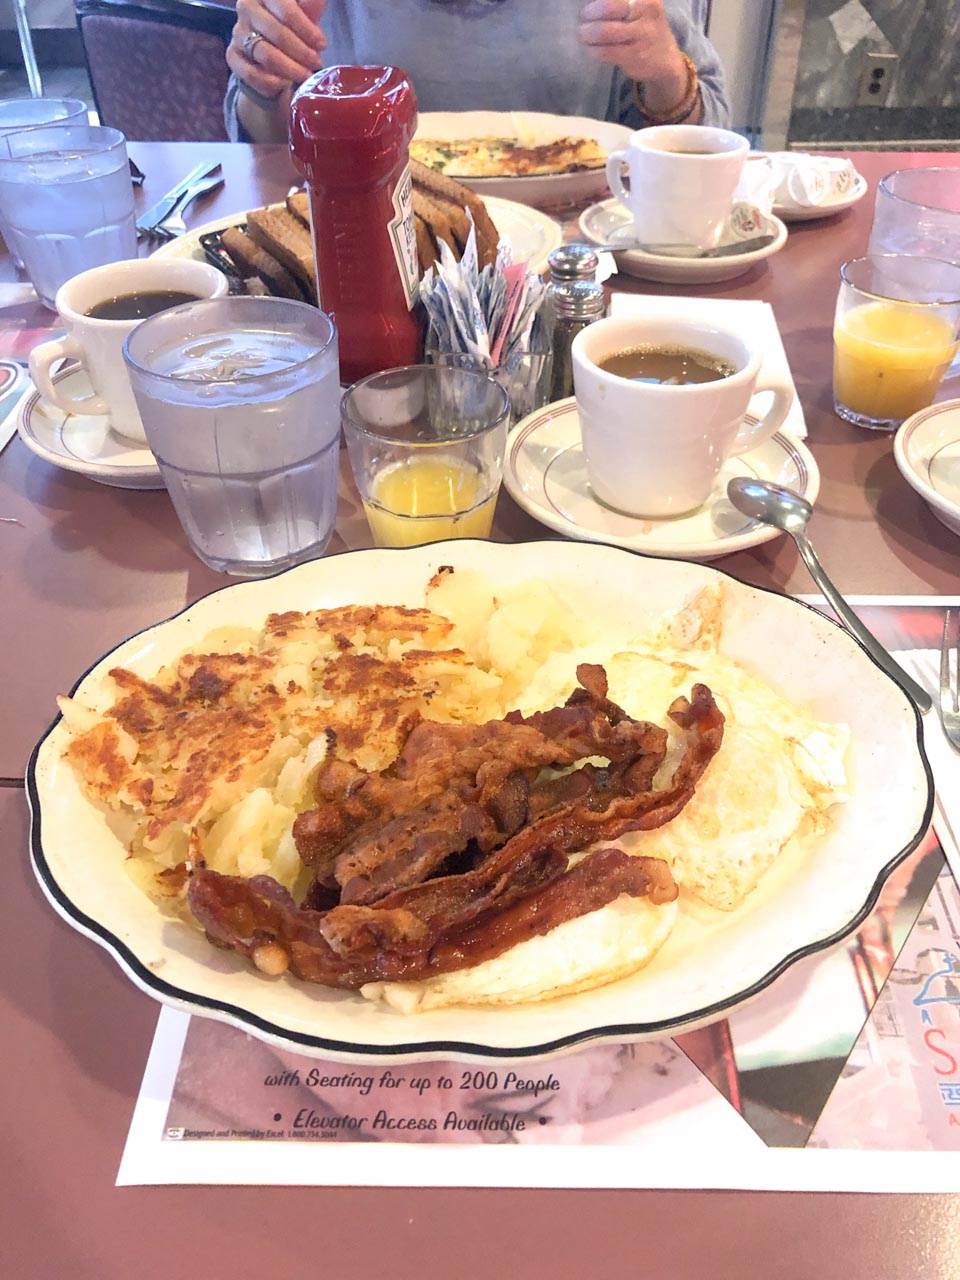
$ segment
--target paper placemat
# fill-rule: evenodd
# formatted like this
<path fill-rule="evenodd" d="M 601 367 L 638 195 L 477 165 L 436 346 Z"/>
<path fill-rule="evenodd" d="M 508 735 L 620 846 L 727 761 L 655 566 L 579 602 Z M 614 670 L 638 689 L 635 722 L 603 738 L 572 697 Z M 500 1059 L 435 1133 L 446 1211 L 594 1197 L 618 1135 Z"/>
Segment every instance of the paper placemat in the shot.
<path fill-rule="evenodd" d="M 613 293 L 610 298 L 609 315 L 620 317 L 682 316 L 688 319 L 693 313 L 699 321 L 734 326 L 744 340 L 760 348 L 763 354 L 761 370 L 771 376 L 784 377 L 793 385 L 793 378 L 772 307 L 766 301 L 713 298 L 697 298 Z M 807 429 L 801 404 L 795 390 L 793 403 L 782 428 L 800 440 L 807 437 Z"/>

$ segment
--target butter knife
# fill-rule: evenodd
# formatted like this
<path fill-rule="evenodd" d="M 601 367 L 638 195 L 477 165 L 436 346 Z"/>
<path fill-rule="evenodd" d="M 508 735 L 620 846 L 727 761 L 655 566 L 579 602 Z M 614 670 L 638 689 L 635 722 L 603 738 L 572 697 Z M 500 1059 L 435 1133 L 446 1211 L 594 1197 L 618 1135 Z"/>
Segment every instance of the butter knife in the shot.
<path fill-rule="evenodd" d="M 149 209 L 139 216 L 136 221 L 136 227 L 139 232 L 151 231 L 172 212 L 178 201 L 194 182 L 220 170 L 220 162 L 204 162 L 196 167 Z"/>

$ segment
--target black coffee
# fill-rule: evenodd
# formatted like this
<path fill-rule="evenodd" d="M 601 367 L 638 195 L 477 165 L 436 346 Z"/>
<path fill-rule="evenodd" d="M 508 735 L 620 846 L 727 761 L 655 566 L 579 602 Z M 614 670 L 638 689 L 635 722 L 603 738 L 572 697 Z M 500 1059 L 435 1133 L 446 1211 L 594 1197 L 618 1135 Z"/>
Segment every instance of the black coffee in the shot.
<path fill-rule="evenodd" d="M 674 346 L 656 346 L 650 345 L 625 349 L 611 354 L 596 362 L 605 372 L 630 380 L 673 385 L 713 382 L 730 376 L 736 371 L 735 366 L 722 358 L 705 351 Z"/>
<path fill-rule="evenodd" d="M 198 295 L 181 291 L 145 291 L 121 295 L 101 301 L 86 311 L 87 317 L 102 320 L 116 320 L 127 321 L 147 318 L 172 307 L 200 300 Z"/>

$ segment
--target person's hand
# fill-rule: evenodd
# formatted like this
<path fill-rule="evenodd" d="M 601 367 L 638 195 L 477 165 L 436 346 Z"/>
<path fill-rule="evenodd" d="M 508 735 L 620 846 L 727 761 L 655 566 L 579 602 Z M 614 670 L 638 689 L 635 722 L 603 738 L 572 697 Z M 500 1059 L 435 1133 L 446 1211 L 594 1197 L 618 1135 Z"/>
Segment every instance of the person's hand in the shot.
<path fill-rule="evenodd" d="M 643 86 L 644 100 L 653 110 L 667 110 L 682 98 L 687 84 L 687 68 L 665 14 L 662 0 L 588 0 L 581 11 L 578 37 L 594 59 L 620 67 L 625 75 Z"/>
<path fill-rule="evenodd" d="M 278 100 L 290 94 L 291 86 L 299 84 L 322 66 L 321 52 L 327 43 L 319 24 L 327 0 L 237 0 L 237 19 L 226 54 L 227 65 L 240 79 L 266 98 Z"/>

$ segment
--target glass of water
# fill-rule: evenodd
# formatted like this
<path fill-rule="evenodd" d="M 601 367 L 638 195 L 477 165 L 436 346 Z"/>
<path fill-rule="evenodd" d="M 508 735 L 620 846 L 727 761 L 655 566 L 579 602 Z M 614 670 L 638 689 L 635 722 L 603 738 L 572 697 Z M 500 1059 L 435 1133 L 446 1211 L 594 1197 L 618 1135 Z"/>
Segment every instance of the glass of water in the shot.
<path fill-rule="evenodd" d="M 117 129 L 83 124 L 56 124 L 0 135 L 0 215 L 9 234 L 11 251 L 21 260 L 41 301 L 53 309 L 58 288 L 74 275 L 93 267 L 137 256 L 133 193 L 124 137 Z"/>
<path fill-rule="evenodd" d="M 0 100 L 0 137 L 25 130 L 57 124 L 86 121 L 88 109 L 85 103 L 77 99 L 24 98 Z M 4 220 L 0 216 L 0 232 L 17 267 L 22 268 L 24 263 L 13 250 Z"/>
<path fill-rule="evenodd" d="M 65 124 L 75 122 L 85 122 L 88 111 L 87 105 L 79 99 L 22 98 L 0 100 L 0 135 L 55 124 Z"/>
<path fill-rule="evenodd" d="M 124 356 L 147 438 L 192 549 L 209 568 L 243 577 L 262 577 L 323 554 L 335 524 L 339 462 L 339 373 L 337 333 L 332 319 L 308 304 L 269 297 L 232 297 L 181 305 L 148 318 L 133 330 L 124 343 Z"/>
<path fill-rule="evenodd" d="M 881 179 L 876 196 L 874 219 L 869 245 L 869 253 L 891 253 L 930 257 L 960 264 L 960 169 L 943 167 L 896 170 Z"/>

